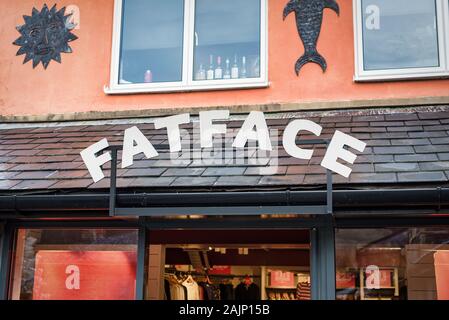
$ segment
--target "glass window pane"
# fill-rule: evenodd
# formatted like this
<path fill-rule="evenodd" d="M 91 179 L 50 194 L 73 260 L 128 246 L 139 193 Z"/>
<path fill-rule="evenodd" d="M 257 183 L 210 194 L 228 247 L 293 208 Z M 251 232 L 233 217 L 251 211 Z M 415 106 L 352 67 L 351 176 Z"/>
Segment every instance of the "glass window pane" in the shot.
<path fill-rule="evenodd" d="M 194 80 L 211 80 L 251 78 L 260 78 L 260 41 L 261 15 L 260 0 L 229 0 L 225 1 L 203 0 L 196 0 L 195 21 Z"/>
<path fill-rule="evenodd" d="M 423 227 L 419 228 L 353 229 L 339 229 L 336 233 L 337 299 L 348 300 L 449 300 L 449 227 Z"/>
<path fill-rule="evenodd" d="M 136 83 L 169 82 L 182 81 L 183 49 L 184 0 L 123 0 L 123 12 L 120 59 L 119 84 Z"/>
<path fill-rule="evenodd" d="M 14 260 L 11 277 L 10 299 L 15 300 L 135 300 L 136 262 L 137 242 L 138 234 L 136 230 L 100 229 L 19 229 L 17 234 Z"/>
<path fill-rule="evenodd" d="M 402 0 L 362 0 L 363 19 L 362 24 L 363 32 L 364 70 L 373 70 L 430 67 L 438 67 L 439 63 L 436 6 L 435 0 L 422 0 L 418 1 Z"/>

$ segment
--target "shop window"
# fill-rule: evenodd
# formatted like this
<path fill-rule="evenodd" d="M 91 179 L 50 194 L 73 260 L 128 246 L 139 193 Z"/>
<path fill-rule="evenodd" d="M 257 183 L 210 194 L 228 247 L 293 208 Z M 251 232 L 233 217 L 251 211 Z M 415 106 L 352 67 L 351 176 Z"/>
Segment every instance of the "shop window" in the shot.
<path fill-rule="evenodd" d="M 9 298 L 13 300 L 131 300 L 135 299 L 136 265 L 136 257 L 138 232 L 134 230 L 101 229 L 18 229 L 9 290 Z"/>
<path fill-rule="evenodd" d="M 124 93 L 182 91 L 241 88 L 248 87 L 263 87 L 267 85 L 267 47 L 266 14 L 267 0 L 234 0 L 222 1 L 200 0 L 116 0 L 114 26 L 113 48 L 110 86 L 106 89 L 107 93 Z"/>
<path fill-rule="evenodd" d="M 449 76 L 449 44 L 447 40 L 449 36 L 448 0 L 422 0 L 418 1 L 400 0 L 354 0 L 354 10 L 356 45 L 356 64 L 355 81 L 363 81 L 388 80 L 414 78 L 443 77 Z"/>
<path fill-rule="evenodd" d="M 337 270 L 336 289 L 337 299 L 346 300 L 449 300 L 449 227 L 427 228 L 427 227 L 420 228 L 353 229 L 340 229 L 336 231 L 336 264 Z"/>
<path fill-rule="evenodd" d="M 150 239 L 148 266 L 148 278 L 146 286 L 146 298 L 150 300 L 220 300 L 229 301 L 287 300 L 294 301 L 311 299 L 310 267 L 310 239 L 308 230 L 295 230 L 275 231 L 271 230 L 245 231 L 230 230 L 212 231 L 154 231 L 150 232 Z"/>

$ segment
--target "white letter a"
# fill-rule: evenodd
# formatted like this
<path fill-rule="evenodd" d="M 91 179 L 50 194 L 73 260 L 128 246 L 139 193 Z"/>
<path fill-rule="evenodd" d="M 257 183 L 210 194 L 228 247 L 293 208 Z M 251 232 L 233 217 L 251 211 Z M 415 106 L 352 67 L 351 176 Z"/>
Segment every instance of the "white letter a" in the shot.
<path fill-rule="evenodd" d="M 66 269 L 65 273 L 69 275 L 66 279 L 65 284 L 65 285 L 68 290 L 79 290 L 80 288 L 80 270 L 78 266 L 74 265 L 70 265 L 66 267 Z"/>
<path fill-rule="evenodd" d="M 159 155 L 151 143 L 136 126 L 125 130 L 122 159 L 122 168 L 127 168 L 133 164 L 134 156 L 141 153 L 144 153 L 147 159 L 156 157 Z"/>

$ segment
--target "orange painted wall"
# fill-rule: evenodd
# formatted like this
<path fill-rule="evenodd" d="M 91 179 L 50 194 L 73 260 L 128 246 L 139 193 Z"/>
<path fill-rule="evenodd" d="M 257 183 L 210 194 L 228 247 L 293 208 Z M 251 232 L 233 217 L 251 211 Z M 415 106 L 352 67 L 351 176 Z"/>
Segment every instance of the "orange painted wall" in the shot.
<path fill-rule="evenodd" d="M 74 54 L 62 54 L 62 65 L 52 62 L 45 72 L 41 66 L 33 70 L 31 64 L 22 65 L 23 57 L 15 57 L 18 47 L 11 44 L 20 35 L 14 27 L 23 23 L 22 14 L 30 15 L 33 5 L 40 9 L 46 1 L 30 0 L 11 1 L 0 0 L 1 19 L 0 24 L 0 115 L 34 115 L 97 111 L 115 111 L 149 109 L 210 106 L 223 106 L 280 103 L 291 103 L 332 101 L 449 96 L 449 80 L 415 81 L 380 83 L 356 83 L 352 82 L 354 70 L 354 50 L 352 8 L 352 0 L 338 0 L 341 8 L 340 18 L 332 10 L 326 10 L 321 36 L 318 49 L 327 59 L 329 67 L 325 75 L 317 65 L 311 64 L 305 66 L 298 78 L 294 72 L 294 64 L 303 51 L 302 44 L 297 34 L 294 15 L 289 16 L 285 22 L 282 19 L 282 12 L 287 0 L 269 0 L 269 77 L 271 87 L 263 89 L 163 94 L 147 94 L 116 96 L 108 96 L 103 91 L 103 86 L 109 83 L 110 58 L 113 14 L 113 0 L 89 0 L 53 1 L 48 3 L 49 7 L 55 2 L 60 6 L 76 4 L 81 9 L 81 28 L 73 32 L 80 38 L 72 43 Z"/>

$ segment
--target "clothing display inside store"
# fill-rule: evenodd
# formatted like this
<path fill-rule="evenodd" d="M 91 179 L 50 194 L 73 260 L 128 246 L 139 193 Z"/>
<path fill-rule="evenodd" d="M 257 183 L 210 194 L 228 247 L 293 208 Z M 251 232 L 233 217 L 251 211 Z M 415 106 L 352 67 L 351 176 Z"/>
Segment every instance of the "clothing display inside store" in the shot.
<path fill-rule="evenodd" d="M 232 283 L 232 278 L 239 278 L 236 276 L 230 276 L 229 278 L 221 276 L 216 278 L 198 274 L 194 275 L 186 273 L 187 274 L 178 273 L 178 276 L 174 273 L 166 273 L 164 278 L 165 300 L 235 300 L 239 301 L 252 300 L 260 300 L 260 289 L 258 285 L 252 282 L 252 280 L 249 276 L 245 276 L 238 285 L 234 287 Z"/>
<path fill-rule="evenodd" d="M 423 227 L 421 228 L 390 228 L 368 229 L 337 229 L 336 236 L 336 262 L 337 270 L 336 289 L 337 299 L 342 300 L 434 300 L 449 297 L 449 282 L 444 275 L 449 265 L 449 229 L 445 227 Z"/>
<path fill-rule="evenodd" d="M 269 286 L 266 287 L 267 297 L 268 300 L 311 300 L 310 274 L 303 272 L 299 273 L 289 270 L 268 270 L 266 275 Z"/>
<path fill-rule="evenodd" d="M 237 231 L 200 231 L 196 233 L 185 231 L 178 231 L 162 232 L 154 231 L 150 233 L 149 268 L 153 272 L 148 276 L 147 287 L 147 300 L 202 300 L 247 301 L 270 300 L 310 300 L 310 248 L 308 231 L 279 231 L 271 235 L 278 236 L 277 243 L 269 243 L 268 239 L 274 242 L 272 237 L 262 231 L 241 232 Z M 178 239 L 189 239 L 194 243 L 186 244 L 173 242 L 184 242 Z M 287 240 L 294 240 L 298 243 L 288 243 Z"/>

